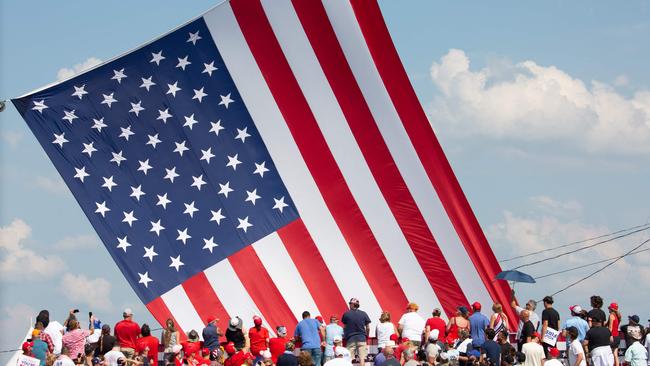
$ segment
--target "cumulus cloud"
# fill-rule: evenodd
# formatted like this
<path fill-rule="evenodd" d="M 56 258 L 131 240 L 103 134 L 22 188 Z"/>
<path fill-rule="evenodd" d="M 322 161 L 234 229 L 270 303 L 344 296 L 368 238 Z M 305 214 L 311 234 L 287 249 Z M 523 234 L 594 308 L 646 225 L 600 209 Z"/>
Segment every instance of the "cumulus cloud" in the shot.
<path fill-rule="evenodd" d="M 57 242 L 53 246 L 55 250 L 72 250 L 87 249 L 98 248 L 101 244 L 96 235 L 79 235 L 73 236 L 66 237 L 62 239 Z"/>
<path fill-rule="evenodd" d="M 430 67 L 430 75 L 439 92 L 429 107 L 430 118 L 435 128 L 460 137 L 476 136 L 527 142 L 553 142 L 569 148 L 591 153 L 650 154 L 650 91 L 639 91 L 629 98 L 616 92 L 612 86 L 596 81 L 586 83 L 553 66 L 542 66 L 533 61 L 526 61 L 514 64 L 506 61 L 494 62 L 480 70 L 471 70 L 470 59 L 463 50 L 453 49 Z"/>
<path fill-rule="evenodd" d="M 5 306 L 0 310 L 0 329 L 4 329 L 9 331 L 0 332 L 0 349 L 15 349 L 17 344 L 20 344 L 28 330 L 33 324 L 33 320 L 37 313 L 31 306 L 21 303 Z"/>
<path fill-rule="evenodd" d="M 43 189 L 48 192 L 56 194 L 63 194 L 69 191 L 63 180 L 59 176 L 51 177 L 37 176 L 34 181 L 34 185 L 38 188 Z"/>
<path fill-rule="evenodd" d="M 76 64 L 70 68 L 62 68 L 58 70 L 57 74 L 57 78 L 59 81 L 67 79 L 83 71 L 91 68 L 103 62 L 98 58 L 94 57 L 90 57 L 81 63 Z"/>
<path fill-rule="evenodd" d="M 70 300 L 75 303 L 84 304 L 88 305 L 90 309 L 107 310 L 112 310 L 112 305 L 110 293 L 111 291 L 111 285 L 109 281 L 104 278 L 90 278 L 83 275 L 74 275 L 67 272 L 63 277 L 60 284 L 60 291 Z"/>
<path fill-rule="evenodd" d="M 25 247 L 24 241 L 31 236 L 31 227 L 26 223 L 19 219 L 15 219 L 12 223 L 7 226 L 0 228 L 0 277 L 6 280 L 20 279 L 21 281 L 25 280 L 24 276 L 25 270 L 29 270 L 33 274 L 37 275 L 50 276 L 57 273 L 65 269 L 65 264 L 63 260 L 56 256 L 46 256 L 38 254 L 34 251 Z"/>

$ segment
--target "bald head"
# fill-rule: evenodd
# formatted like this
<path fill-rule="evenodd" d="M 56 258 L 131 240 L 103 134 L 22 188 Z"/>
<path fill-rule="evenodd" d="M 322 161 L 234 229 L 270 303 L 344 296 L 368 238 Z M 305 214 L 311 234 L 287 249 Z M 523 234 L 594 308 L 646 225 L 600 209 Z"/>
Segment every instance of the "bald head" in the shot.
<path fill-rule="evenodd" d="M 530 314 L 531 313 L 527 310 L 522 310 L 520 313 L 520 318 L 524 321 L 525 321 L 529 320 Z"/>

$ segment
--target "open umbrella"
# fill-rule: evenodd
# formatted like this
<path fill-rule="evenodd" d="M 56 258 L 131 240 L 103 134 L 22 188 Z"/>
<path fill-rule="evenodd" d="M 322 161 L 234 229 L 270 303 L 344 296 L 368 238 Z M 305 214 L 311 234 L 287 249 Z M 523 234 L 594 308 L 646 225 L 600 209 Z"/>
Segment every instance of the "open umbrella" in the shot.
<path fill-rule="evenodd" d="M 507 281 L 527 283 L 536 283 L 535 279 L 531 276 L 525 273 L 515 270 L 507 270 L 501 272 L 497 274 L 496 279 L 507 280 Z"/>

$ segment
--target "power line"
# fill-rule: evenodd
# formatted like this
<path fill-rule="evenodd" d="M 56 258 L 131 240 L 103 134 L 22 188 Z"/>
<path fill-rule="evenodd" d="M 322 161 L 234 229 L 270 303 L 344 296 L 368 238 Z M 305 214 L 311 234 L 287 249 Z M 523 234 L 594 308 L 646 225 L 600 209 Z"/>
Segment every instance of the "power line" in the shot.
<path fill-rule="evenodd" d="M 645 244 L 650 242 L 650 239 L 646 239 L 638 245 L 629 251 L 615 259 L 609 263 L 588 275 L 566 286 L 560 290 L 552 294 L 551 296 L 554 296 L 576 285 L 593 276 L 609 267 L 617 262 L 621 259 L 629 255 Z"/>
<path fill-rule="evenodd" d="M 517 269 L 534 265 L 551 260 L 552 260 L 571 254 L 588 249 L 625 237 L 650 229 L 650 226 L 646 226 L 648 227 L 641 228 L 628 233 L 619 235 L 615 237 L 601 241 L 566 252 L 550 257 L 527 263 L 517 266 L 511 269 Z"/>
<path fill-rule="evenodd" d="M 650 224 L 646 223 L 646 224 L 639 225 L 619 230 L 605 234 L 585 239 L 564 244 L 554 247 L 544 249 L 513 257 L 505 259 L 499 260 L 500 263 L 503 263 L 523 258 L 546 252 L 571 246 L 598 239 L 600 239 L 635 229 L 642 228 L 646 229 L 650 228 Z"/>
<path fill-rule="evenodd" d="M 535 280 L 541 279 L 568 272 L 584 268 L 598 264 L 621 258 L 623 256 L 615 256 L 617 257 L 612 257 L 594 262 L 593 262 L 579 266 L 574 267 L 560 271 L 554 272 L 539 276 L 533 278 L 537 279 Z M 631 253 L 627 256 L 638 254 L 643 252 L 650 251 L 650 247 L 645 249 L 639 250 Z"/>

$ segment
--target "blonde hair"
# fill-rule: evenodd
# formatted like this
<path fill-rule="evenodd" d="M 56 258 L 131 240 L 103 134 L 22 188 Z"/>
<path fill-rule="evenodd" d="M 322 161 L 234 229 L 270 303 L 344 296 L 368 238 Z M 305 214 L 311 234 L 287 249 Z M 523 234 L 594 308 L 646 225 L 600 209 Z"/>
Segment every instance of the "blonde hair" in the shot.
<path fill-rule="evenodd" d="M 493 312 L 501 314 L 503 311 L 502 305 L 499 303 L 494 303 L 492 307 Z"/>
<path fill-rule="evenodd" d="M 416 303 L 412 302 L 407 305 L 407 309 L 409 310 L 413 309 L 411 310 L 417 311 L 419 310 L 419 306 Z"/>
<path fill-rule="evenodd" d="M 381 323 L 388 322 L 391 320 L 391 316 L 389 312 L 385 311 L 383 311 L 380 316 L 379 320 Z"/>

